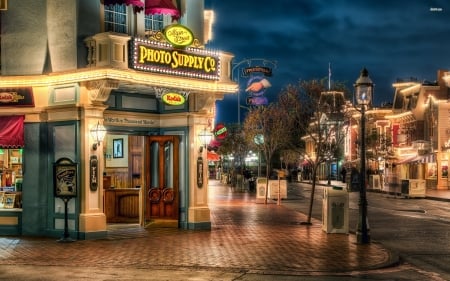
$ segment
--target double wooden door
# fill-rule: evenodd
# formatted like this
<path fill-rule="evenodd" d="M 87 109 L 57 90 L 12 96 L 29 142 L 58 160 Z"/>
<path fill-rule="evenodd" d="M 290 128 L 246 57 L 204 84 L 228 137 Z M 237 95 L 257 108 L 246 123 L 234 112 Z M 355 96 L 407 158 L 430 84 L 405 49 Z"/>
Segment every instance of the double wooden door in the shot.
<path fill-rule="evenodd" d="M 179 138 L 176 136 L 149 136 L 146 142 L 146 164 L 147 170 L 145 174 L 146 178 L 146 192 L 145 217 L 146 221 L 161 219 L 168 220 L 178 220 L 179 211 Z"/>

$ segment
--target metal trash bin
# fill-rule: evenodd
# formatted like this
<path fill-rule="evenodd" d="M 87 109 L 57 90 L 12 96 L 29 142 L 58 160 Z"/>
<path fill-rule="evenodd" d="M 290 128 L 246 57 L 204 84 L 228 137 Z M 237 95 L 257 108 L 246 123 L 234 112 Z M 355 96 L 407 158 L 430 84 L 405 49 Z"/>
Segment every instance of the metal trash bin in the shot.
<path fill-rule="evenodd" d="M 349 195 L 347 191 L 340 187 L 334 186 L 331 188 L 324 188 L 323 206 L 322 217 L 322 230 L 328 233 L 342 233 L 349 234 Z"/>

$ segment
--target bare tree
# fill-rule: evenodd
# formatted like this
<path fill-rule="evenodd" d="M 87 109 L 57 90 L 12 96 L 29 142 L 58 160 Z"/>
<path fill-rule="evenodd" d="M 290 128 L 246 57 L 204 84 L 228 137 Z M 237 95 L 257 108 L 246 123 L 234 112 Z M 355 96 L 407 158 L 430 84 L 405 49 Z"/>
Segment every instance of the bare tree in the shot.
<path fill-rule="evenodd" d="M 338 155 L 344 139 L 344 134 L 341 133 L 345 118 L 345 98 L 343 92 L 327 91 L 324 80 L 312 80 L 308 81 L 300 81 L 297 86 L 289 85 L 279 96 L 278 102 L 280 107 L 284 109 L 290 121 L 290 128 L 297 128 L 290 135 L 290 143 L 292 147 L 296 147 L 302 151 L 306 160 L 311 168 L 312 188 L 308 216 L 306 224 L 311 224 L 311 220 L 317 177 L 317 172 L 320 165 L 325 162 Z M 301 140 L 304 142 L 303 146 L 297 143 Z M 304 145 L 313 147 L 305 147 Z"/>
<path fill-rule="evenodd" d="M 256 146 L 258 150 L 262 151 L 266 160 L 266 175 L 267 179 L 266 183 L 265 202 L 267 205 L 268 191 L 268 185 L 271 168 L 271 161 L 274 153 L 287 145 L 288 138 L 286 136 L 289 132 L 289 120 L 288 115 L 284 112 L 284 108 L 281 108 L 278 103 L 272 103 L 267 106 L 252 108 L 249 112 L 243 124 L 243 130 L 246 141 L 248 143 Z"/>

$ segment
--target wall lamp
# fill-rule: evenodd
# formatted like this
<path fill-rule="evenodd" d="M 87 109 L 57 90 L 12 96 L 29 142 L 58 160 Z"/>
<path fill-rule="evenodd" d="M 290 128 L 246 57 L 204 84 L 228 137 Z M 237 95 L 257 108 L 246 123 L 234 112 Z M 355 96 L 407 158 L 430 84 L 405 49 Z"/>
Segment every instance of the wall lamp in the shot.
<path fill-rule="evenodd" d="M 93 139 L 95 142 L 92 147 L 93 150 L 97 150 L 97 148 L 104 139 L 106 135 L 107 131 L 105 127 L 101 124 L 98 121 L 98 124 L 94 126 L 90 129 L 90 134 Z"/>
<path fill-rule="evenodd" d="M 207 131 L 204 129 L 199 133 L 198 137 L 202 145 L 199 150 L 200 154 L 201 153 L 203 152 L 203 148 L 207 148 L 207 147 L 211 141 L 213 137 L 212 133 Z"/>

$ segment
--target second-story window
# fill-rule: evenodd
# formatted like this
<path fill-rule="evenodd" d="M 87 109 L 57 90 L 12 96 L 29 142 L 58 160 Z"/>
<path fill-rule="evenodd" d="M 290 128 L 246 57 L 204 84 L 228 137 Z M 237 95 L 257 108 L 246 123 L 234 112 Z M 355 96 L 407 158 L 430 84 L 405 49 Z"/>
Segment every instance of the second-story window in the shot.
<path fill-rule="evenodd" d="M 145 32 L 146 34 L 150 34 L 154 33 L 158 31 L 162 31 L 163 30 L 165 26 L 172 24 L 172 16 L 168 15 L 156 14 L 152 15 L 146 15 L 145 18 Z"/>
<path fill-rule="evenodd" d="M 110 6 L 105 6 L 104 14 L 105 18 L 104 21 L 105 27 L 105 31 L 109 31 L 121 33 L 128 33 L 127 5 L 108 5 Z"/>
<path fill-rule="evenodd" d="M 146 33 L 150 31 L 162 31 L 162 30 L 164 26 L 163 17 L 165 16 L 161 15 L 146 15 L 145 18 L 145 29 Z"/>

